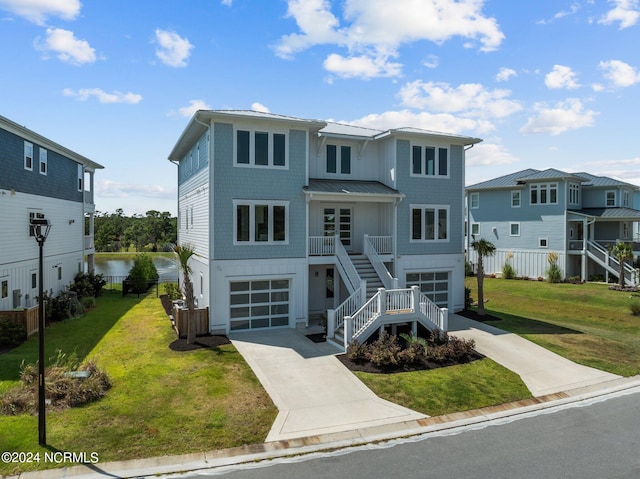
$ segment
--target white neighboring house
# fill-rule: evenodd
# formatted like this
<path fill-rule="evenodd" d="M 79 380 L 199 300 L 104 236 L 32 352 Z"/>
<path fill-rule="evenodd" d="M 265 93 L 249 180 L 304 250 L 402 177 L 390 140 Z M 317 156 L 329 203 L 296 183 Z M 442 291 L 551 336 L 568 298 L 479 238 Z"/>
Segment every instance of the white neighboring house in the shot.
<path fill-rule="evenodd" d="M 447 310 L 461 310 L 464 305 L 464 168 L 465 146 L 476 144 L 480 139 L 410 128 L 379 130 L 252 111 L 198 111 L 192 118 L 168 157 L 178 165 L 178 242 L 193 244 L 196 253 L 191 261 L 193 288 L 200 307 L 210 307 L 209 331 L 215 334 L 295 326 L 316 317 L 327 317 L 327 336 L 342 346 L 352 339 L 363 340 L 381 327 L 405 323 L 441 326 Z"/>
<path fill-rule="evenodd" d="M 44 290 L 55 294 L 71 283 L 77 273 L 83 271 L 86 259 L 89 269 L 93 270 L 94 247 L 93 236 L 95 208 L 93 194 L 94 172 L 102 166 L 0 115 L 0 246 L 0 311 L 35 306 L 38 292 L 38 265 L 39 249 L 30 224 L 31 218 L 46 218 L 52 226 L 44 246 L 43 275 Z"/>

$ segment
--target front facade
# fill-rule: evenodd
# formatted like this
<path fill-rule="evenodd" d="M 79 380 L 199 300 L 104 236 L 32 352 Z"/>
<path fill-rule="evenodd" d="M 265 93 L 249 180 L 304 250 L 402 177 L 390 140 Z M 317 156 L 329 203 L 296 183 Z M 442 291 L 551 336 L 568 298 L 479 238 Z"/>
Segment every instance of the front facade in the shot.
<path fill-rule="evenodd" d="M 582 280 L 618 275 L 619 265 L 607 254 L 607 248 L 617 242 L 634 243 L 634 249 L 638 250 L 637 226 L 640 221 L 640 212 L 637 208 L 640 197 L 640 187 L 610 178 L 584 173 L 568 173 L 553 169 L 540 170 L 528 169 L 467 187 L 467 250 L 472 264 L 477 260 L 471 246 L 473 239 L 485 238 L 497 247 L 495 256 L 485 259 L 485 273 L 500 273 L 508 257 L 518 276 L 543 277 L 548 266 L 547 255 L 551 252 L 558 253 L 558 264 L 565 277 L 578 277 Z M 637 282 L 635 272 L 628 266 L 627 282 Z"/>
<path fill-rule="evenodd" d="M 197 252 L 191 263 L 198 306 L 210 306 L 210 331 L 221 333 L 279 327 L 294 327 L 315 317 L 336 318 L 336 330 L 346 313 L 351 314 L 381 288 L 389 290 L 416 286 L 439 306 L 455 310 L 463 308 L 464 246 L 463 242 L 464 148 L 481 140 L 410 129 L 384 131 L 249 111 L 200 111 L 195 114 L 168 158 L 178 164 L 179 243 L 191 243 Z M 352 307 L 344 309 L 351 297 Z"/>
<path fill-rule="evenodd" d="M 94 250 L 93 242 L 93 218 L 95 211 L 93 196 L 93 179 L 95 171 L 102 166 L 26 128 L 0 116 L 0 225 L 0 311 L 34 306 L 37 302 L 38 286 L 38 263 L 39 251 L 30 220 L 46 218 L 52 226 L 44 246 L 43 273 L 44 290 L 55 295 L 72 282 L 77 273 L 84 270 L 85 260 L 92 269 Z"/>

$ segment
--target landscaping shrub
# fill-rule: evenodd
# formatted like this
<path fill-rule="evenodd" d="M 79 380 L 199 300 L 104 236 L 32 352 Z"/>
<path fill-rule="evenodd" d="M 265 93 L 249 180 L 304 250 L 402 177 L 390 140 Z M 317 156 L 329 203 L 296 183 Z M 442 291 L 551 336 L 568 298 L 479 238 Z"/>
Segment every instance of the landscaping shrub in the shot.
<path fill-rule="evenodd" d="M 557 263 L 558 259 L 558 254 L 554 252 L 550 252 L 547 256 L 547 260 L 549 267 L 546 271 L 547 278 L 548 282 L 553 283 L 558 283 L 562 281 L 562 272 L 560 268 Z"/>
<path fill-rule="evenodd" d="M 181 299 L 182 297 L 182 293 L 180 289 L 176 283 L 164 283 L 163 287 L 165 293 L 169 298 L 172 301 Z"/>
<path fill-rule="evenodd" d="M 400 335 L 406 346 L 398 354 L 398 358 L 402 363 L 411 364 L 419 363 L 425 359 L 427 354 L 428 344 L 426 340 L 417 336 L 413 334 L 402 334 Z"/>
<path fill-rule="evenodd" d="M 592 282 L 604 282 L 605 280 L 605 279 L 604 275 L 595 273 L 589 277 L 589 281 Z"/>
<path fill-rule="evenodd" d="M 156 267 L 149 255 L 143 253 L 137 255 L 127 278 L 129 285 L 129 290 L 134 293 L 141 294 L 147 291 L 152 283 L 157 281 L 159 277 Z"/>
<path fill-rule="evenodd" d="M 7 347 L 11 348 L 20 345 L 26 338 L 26 331 L 24 326 L 21 322 L 17 323 L 11 320 L 7 317 L 0 316 L 0 347 Z"/>
<path fill-rule="evenodd" d="M 85 310 L 77 295 L 75 292 L 71 293 L 68 291 L 62 291 L 58 296 L 54 297 L 46 292 L 44 293 L 45 311 L 45 316 L 46 324 L 62 321 L 69 318 L 81 317 Z"/>
<path fill-rule="evenodd" d="M 377 340 L 372 343 L 369 347 L 369 360 L 375 365 L 379 367 L 385 367 L 397 365 L 399 361 L 398 354 L 401 349 L 397 341 L 397 337 L 394 335 L 390 335 L 384 330 L 379 336 Z"/>
<path fill-rule="evenodd" d="M 511 265 L 510 261 L 513 257 L 513 253 L 512 252 L 508 252 L 506 256 L 505 262 L 502 268 L 502 278 L 505 279 L 512 279 L 516 278 L 516 271 L 512 265 Z"/>
<path fill-rule="evenodd" d="M 87 273 L 81 272 L 76 275 L 74 279 L 74 283 L 70 285 L 69 290 L 77 293 L 79 298 L 92 297 L 98 297 L 102 294 L 102 289 L 107 283 L 102 274 Z"/>
<path fill-rule="evenodd" d="M 464 304 L 465 304 L 464 308 L 468 310 L 469 309 L 470 309 L 473 303 L 473 299 L 471 295 L 471 289 L 467 287 L 465 287 L 464 294 Z"/>
<path fill-rule="evenodd" d="M 633 300 L 630 304 L 629 306 L 632 314 L 635 316 L 640 316 L 640 300 Z"/>
<path fill-rule="evenodd" d="M 352 340 L 349 344 L 346 351 L 347 357 L 353 361 L 358 362 L 365 361 L 368 357 L 368 347 L 365 343 L 361 344 L 356 340 Z"/>
<path fill-rule="evenodd" d="M 85 311 L 91 309 L 96 306 L 96 301 L 95 297 L 89 296 L 91 297 L 82 297 L 80 300 L 82 306 Z"/>

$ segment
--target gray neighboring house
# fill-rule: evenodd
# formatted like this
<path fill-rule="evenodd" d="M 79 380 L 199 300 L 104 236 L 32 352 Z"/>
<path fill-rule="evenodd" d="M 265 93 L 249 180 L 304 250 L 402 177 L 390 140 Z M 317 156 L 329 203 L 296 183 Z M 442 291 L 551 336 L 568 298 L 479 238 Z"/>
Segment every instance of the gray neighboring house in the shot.
<path fill-rule="evenodd" d="M 634 250 L 639 250 L 638 225 L 640 221 L 640 187 L 611 178 L 584 173 L 569 173 L 550 168 L 545 170 L 527 169 L 466 187 L 467 219 L 467 250 L 469 259 L 474 265 L 478 259 L 470 246 L 473 239 L 485 238 L 497 247 L 496 255 L 485 260 L 485 273 L 500 273 L 508 254 L 518 276 L 543 277 L 548 266 L 547 256 L 551 251 L 558 254 L 558 263 L 565 277 L 579 277 L 585 281 L 594 275 L 618 276 L 619 263 L 607 254 L 607 248 L 617 242 L 633 243 Z M 626 283 L 637 284 L 639 275 L 631 265 L 626 265 Z"/>

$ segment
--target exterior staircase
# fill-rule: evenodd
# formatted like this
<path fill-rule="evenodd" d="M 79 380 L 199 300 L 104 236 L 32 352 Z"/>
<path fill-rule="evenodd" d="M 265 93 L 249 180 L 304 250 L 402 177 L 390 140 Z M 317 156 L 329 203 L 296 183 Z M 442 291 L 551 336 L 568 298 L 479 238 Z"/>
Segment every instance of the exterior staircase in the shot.
<path fill-rule="evenodd" d="M 367 256 L 351 254 L 349 256 L 361 279 L 366 281 L 366 296 L 365 301 L 368 300 L 376 294 L 379 288 L 383 288 L 384 286 L 381 280 Z"/>

